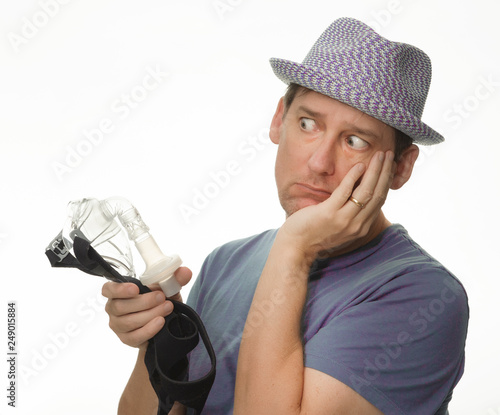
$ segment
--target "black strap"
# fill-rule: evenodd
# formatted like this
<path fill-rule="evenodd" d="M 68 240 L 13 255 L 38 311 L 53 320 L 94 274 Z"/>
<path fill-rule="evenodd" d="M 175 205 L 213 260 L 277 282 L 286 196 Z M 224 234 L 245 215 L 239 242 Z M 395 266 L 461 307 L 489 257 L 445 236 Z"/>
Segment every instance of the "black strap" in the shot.
<path fill-rule="evenodd" d="M 194 410 L 196 415 L 201 413 L 215 378 L 216 357 L 207 332 L 199 316 L 192 308 L 180 302 L 172 301 L 174 308 L 173 312 L 165 318 L 165 323 L 162 329 L 149 342 L 145 358 L 145 362 L 150 378 L 151 383 L 159 399 L 158 415 L 167 415 L 176 400 Z M 86 239 L 76 235 L 73 244 L 74 257 L 66 248 L 60 233 L 49 245 L 46 250 L 46 254 L 53 267 L 75 267 L 89 274 L 101 276 L 116 282 L 132 282 L 138 286 L 141 294 L 152 291 L 135 278 L 122 276 L 108 263 L 102 258 Z M 187 354 L 197 346 L 200 336 L 208 353 L 211 363 L 211 370 L 204 376 L 195 380 L 188 380 L 188 369 L 189 365 Z"/>
<path fill-rule="evenodd" d="M 89 268 L 82 265 L 80 263 L 70 252 L 66 247 L 63 241 L 62 234 L 62 230 L 51 242 L 46 249 L 45 253 L 48 258 L 50 262 L 52 267 L 62 267 L 77 268 L 85 272 L 95 275 L 100 275 L 93 272 Z"/>
<path fill-rule="evenodd" d="M 172 301 L 174 305 L 174 312 L 167 317 L 163 328 L 149 343 L 145 359 L 145 363 L 149 373 L 151 382 L 160 402 L 158 415 L 168 414 L 175 400 L 190 408 L 194 409 L 196 414 L 201 413 L 215 378 L 215 368 L 216 358 L 206 330 L 200 318 L 195 311 L 183 303 Z M 212 365 L 210 371 L 204 376 L 195 380 L 188 380 L 188 361 L 186 355 L 197 346 L 200 336 L 208 353 Z"/>

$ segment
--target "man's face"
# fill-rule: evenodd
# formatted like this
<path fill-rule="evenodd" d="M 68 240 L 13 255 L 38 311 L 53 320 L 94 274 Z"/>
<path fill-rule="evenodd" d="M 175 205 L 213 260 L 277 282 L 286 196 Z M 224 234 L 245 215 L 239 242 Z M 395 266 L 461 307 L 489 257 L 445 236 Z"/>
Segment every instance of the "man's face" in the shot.
<path fill-rule="evenodd" d="M 279 144 L 275 169 L 276 181 L 281 204 L 288 216 L 298 210 L 310 205 L 317 204 L 327 199 L 340 183 L 351 167 L 360 162 L 368 165 L 373 155 L 378 151 L 395 150 L 395 130 L 386 124 L 334 99 L 313 91 L 299 92 L 284 116 L 283 100 L 281 100 L 271 125 L 270 135 L 273 142 Z"/>

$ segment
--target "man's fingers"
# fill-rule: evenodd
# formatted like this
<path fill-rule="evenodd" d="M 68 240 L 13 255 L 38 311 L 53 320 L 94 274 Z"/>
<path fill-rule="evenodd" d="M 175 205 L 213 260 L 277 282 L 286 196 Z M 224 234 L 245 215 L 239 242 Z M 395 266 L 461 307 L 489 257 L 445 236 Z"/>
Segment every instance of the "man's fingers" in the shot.
<path fill-rule="evenodd" d="M 131 298 L 139 295 L 139 288 L 135 284 L 131 283 L 106 282 L 102 288 L 102 295 L 108 299 L 123 298 L 121 299 Z"/>
<path fill-rule="evenodd" d="M 130 332 L 124 333 L 116 333 L 122 342 L 130 346 L 134 347 L 138 347 L 146 342 L 159 332 L 165 323 L 165 319 L 161 317 L 156 317 L 143 326 L 137 329 Z"/>
<path fill-rule="evenodd" d="M 186 286 L 184 285 L 188 284 L 192 277 L 192 272 L 189 268 L 185 267 L 180 267 L 175 271 L 174 275 L 176 279 L 179 283 L 182 286 Z"/>
<path fill-rule="evenodd" d="M 153 308 L 134 313 L 129 313 L 119 316 L 113 315 L 110 319 L 109 326 L 116 334 L 132 332 L 145 326 L 151 321 L 158 317 L 165 317 L 173 311 L 173 304 L 169 301 L 168 301 Z"/>
<path fill-rule="evenodd" d="M 151 338 L 160 330 L 164 323 L 164 317 L 170 314 L 173 310 L 173 303 L 165 299 L 165 295 L 160 291 L 155 291 L 141 295 L 137 294 L 132 297 L 127 297 L 130 293 L 126 287 L 119 287 L 112 285 L 102 289 L 104 294 L 115 296 L 107 300 L 105 309 L 109 316 L 109 326 L 115 332 L 122 342 L 130 346 L 136 347 L 141 345 Z M 117 284 L 123 286 L 126 284 Z"/>
<path fill-rule="evenodd" d="M 166 301 L 164 294 L 160 291 L 152 291 L 154 292 L 147 293 L 130 298 L 117 298 L 109 299 L 105 308 L 107 313 L 114 316 L 121 316 L 127 314 L 138 312 L 150 309 L 162 304 Z"/>
<path fill-rule="evenodd" d="M 379 152 L 374 155 L 366 172 L 359 186 L 354 191 L 352 195 L 355 199 L 364 205 L 364 214 L 368 215 L 381 208 L 384 203 L 392 181 L 393 175 L 393 170 L 394 156 L 392 152 L 383 153 Z M 350 208 L 354 208 L 361 209 L 355 203 L 349 203 Z"/>
<path fill-rule="evenodd" d="M 361 203 L 365 205 L 369 203 L 373 196 L 382 170 L 385 157 L 384 152 L 377 152 L 372 158 L 360 184 L 353 192 L 352 196 Z"/>
<path fill-rule="evenodd" d="M 335 206 L 331 206 L 336 210 L 340 209 L 344 205 L 351 195 L 354 187 L 356 183 L 361 177 L 365 171 L 365 165 L 362 163 L 358 163 L 350 169 L 344 177 L 339 185 L 332 194 L 328 200 L 332 201 Z"/>
<path fill-rule="evenodd" d="M 122 342 L 130 346 L 137 347 L 142 345 L 155 335 L 163 326 L 165 322 L 165 317 L 174 311 L 172 302 L 167 300 L 160 288 L 153 285 L 149 287 L 152 291 L 141 295 L 137 286 L 131 283 L 121 283 L 107 282 L 102 289 L 102 295 L 109 299 L 106 304 L 105 309 L 109 316 L 109 326 L 115 332 Z M 192 276 L 192 271 L 185 267 L 181 267 L 175 273 L 175 277 L 182 286 L 186 285 L 190 280 Z M 172 298 L 181 301 L 180 293 Z"/>
<path fill-rule="evenodd" d="M 375 190 L 376 194 L 381 194 L 385 197 L 389 191 L 391 185 L 394 178 L 395 171 L 397 166 L 394 160 L 394 153 L 389 151 L 385 155 L 385 159 L 382 171 L 380 175 L 380 179 Z"/>

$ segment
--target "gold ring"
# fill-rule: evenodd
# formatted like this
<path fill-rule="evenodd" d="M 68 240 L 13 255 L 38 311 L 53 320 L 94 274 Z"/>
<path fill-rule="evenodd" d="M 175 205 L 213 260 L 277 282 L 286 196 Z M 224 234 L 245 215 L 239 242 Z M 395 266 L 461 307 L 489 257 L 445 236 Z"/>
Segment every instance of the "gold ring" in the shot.
<path fill-rule="evenodd" d="M 353 202 L 355 204 L 360 208 L 363 209 L 365 206 L 366 205 L 360 202 L 352 196 L 350 196 L 349 201 Z"/>

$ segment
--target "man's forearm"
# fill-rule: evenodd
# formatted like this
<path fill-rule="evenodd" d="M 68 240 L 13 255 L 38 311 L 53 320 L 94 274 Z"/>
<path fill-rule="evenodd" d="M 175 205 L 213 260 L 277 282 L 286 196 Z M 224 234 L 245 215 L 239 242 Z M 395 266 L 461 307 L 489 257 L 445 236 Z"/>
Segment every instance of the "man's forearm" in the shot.
<path fill-rule="evenodd" d="M 144 348 L 139 350 L 137 361 L 133 371 L 121 397 L 118 410 L 118 415 L 156 415 L 158 408 L 158 400 L 149 380 L 148 372 L 144 362 L 144 360 L 146 349 Z"/>
<path fill-rule="evenodd" d="M 257 287 L 245 326 L 239 354 L 235 395 L 235 414 L 260 414 L 264 413 L 281 414 L 291 414 L 300 413 L 304 375 L 303 347 L 300 332 L 300 323 L 307 291 L 307 282 L 309 270 L 313 257 L 297 251 L 290 243 L 278 235 L 270 253 Z"/>

